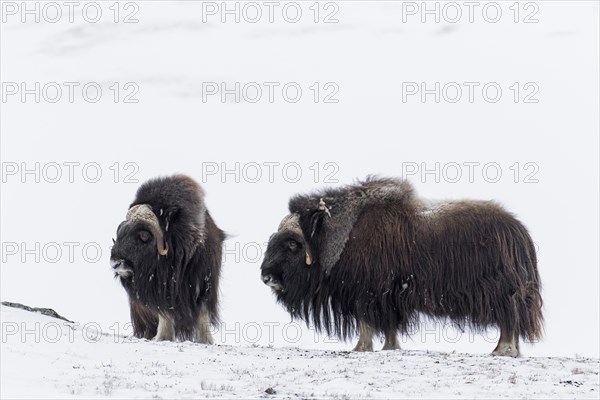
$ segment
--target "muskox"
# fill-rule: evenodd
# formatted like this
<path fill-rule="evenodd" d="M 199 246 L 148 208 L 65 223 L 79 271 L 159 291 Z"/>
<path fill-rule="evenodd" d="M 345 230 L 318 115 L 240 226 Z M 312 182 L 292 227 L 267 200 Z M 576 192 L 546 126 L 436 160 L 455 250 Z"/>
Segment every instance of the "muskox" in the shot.
<path fill-rule="evenodd" d="M 434 203 L 418 198 L 409 182 L 396 179 L 369 178 L 354 185 L 293 197 L 289 203 L 290 214 L 283 219 L 276 233 L 271 236 L 261 268 L 262 281 L 272 288 L 279 302 L 285 306 L 292 317 L 302 319 L 317 330 L 346 340 L 358 330 L 359 338 L 355 351 L 373 351 L 373 334 L 383 334 L 385 338 L 384 349 L 398 349 L 397 333 L 407 334 L 416 328 L 420 316 L 451 321 L 461 329 L 466 326 L 476 330 L 498 327 L 500 331 L 499 343 L 492 354 L 517 357 L 519 353 L 519 337 L 532 341 L 538 339 L 542 332 L 542 303 L 534 244 L 526 229 L 514 216 L 492 201 L 451 201 Z"/>
<path fill-rule="evenodd" d="M 209 325 L 218 323 L 218 287 L 221 265 L 222 244 L 226 236 L 216 225 L 205 206 L 203 191 L 195 181 L 184 175 L 153 179 L 145 183 L 138 189 L 135 200 L 130 206 L 125 219 L 117 228 L 117 238 L 111 251 L 111 266 L 128 294 L 134 337 L 159 340 L 187 340 L 209 344 L 213 343 Z"/>

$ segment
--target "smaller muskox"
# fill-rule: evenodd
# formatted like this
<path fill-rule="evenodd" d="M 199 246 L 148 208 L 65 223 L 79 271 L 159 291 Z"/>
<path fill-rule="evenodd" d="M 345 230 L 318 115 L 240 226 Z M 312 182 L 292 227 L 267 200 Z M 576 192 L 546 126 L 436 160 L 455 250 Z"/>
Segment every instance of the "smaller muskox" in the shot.
<path fill-rule="evenodd" d="M 417 197 L 411 185 L 405 180 L 370 178 L 355 185 L 293 197 L 289 203 L 290 214 L 283 219 L 277 232 L 271 236 L 261 268 L 262 279 L 294 318 L 302 319 L 319 331 L 345 339 L 358 330 L 359 338 L 355 351 L 373 351 L 373 334 L 383 334 L 385 338 L 384 349 L 398 349 L 397 333 L 407 334 L 415 329 L 421 315 L 437 320 L 450 320 L 460 328 L 468 326 L 476 330 L 498 327 L 500 331 L 499 342 L 492 355 L 519 356 L 519 337 L 534 341 L 541 336 L 542 320 L 540 286 L 534 245 L 525 227 L 513 216 L 496 203 L 489 201 L 455 201 L 431 203 Z"/>
<path fill-rule="evenodd" d="M 206 208 L 202 189 L 193 179 L 182 175 L 175 175 L 170 177 L 158 178 L 146 182 L 138 189 L 135 200 L 130 206 L 125 219 L 117 228 L 117 238 L 111 251 L 111 266 L 128 294 L 134 337 L 159 340 L 188 340 L 212 345 L 210 327 L 218 322 L 218 287 L 221 265 L 222 244 L 226 236 L 216 225 Z"/>

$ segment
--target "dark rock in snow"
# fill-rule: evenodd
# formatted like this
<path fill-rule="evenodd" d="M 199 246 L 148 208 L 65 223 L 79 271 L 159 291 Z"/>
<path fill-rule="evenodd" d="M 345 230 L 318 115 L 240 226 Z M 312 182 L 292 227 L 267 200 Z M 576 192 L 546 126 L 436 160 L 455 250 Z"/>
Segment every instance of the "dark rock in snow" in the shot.
<path fill-rule="evenodd" d="M 16 308 L 31 312 L 39 313 L 48 316 L 66 321 L 71 323 L 75 323 L 74 322 L 60 315 L 55 311 L 53 309 L 47 308 L 30 307 L 19 303 L 7 302 L 2 302 L 1 304 L 8 307 Z"/>

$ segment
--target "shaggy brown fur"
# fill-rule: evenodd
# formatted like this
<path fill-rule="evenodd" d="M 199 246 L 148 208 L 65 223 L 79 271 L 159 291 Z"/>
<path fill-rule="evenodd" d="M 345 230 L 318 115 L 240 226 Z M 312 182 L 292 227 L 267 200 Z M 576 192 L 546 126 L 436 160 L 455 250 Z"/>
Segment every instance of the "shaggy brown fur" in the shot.
<path fill-rule="evenodd" d="M 130 315 L 132 323 L 133 331 L 134 336 L 140 338 L 151 339 L 155 337 L 157 333 L 158 319 L 158 313 L 143 305 L 140 301 L 130 298 Z"/>
<path fill-rule="evenodd" d="M 153 179 L 143 184 L 138 190 L 134 201 L 129 208 L 139 205 L 145 205 L 159 226 L 154 229 L 148 218 L 140 220 L 127 220 L 120 224 L 117 231 L 117 238 L 111 251 L 111 264 L 129 296 L 131 318 L 135 336 L 160 340 L 191 340 L 206 343 L 212 343 L 207 324 L 217 324 L 219 320 L 218 305 L 222 247 L 225 235 L 215 224 L 204 203 L 204 194 L 200 186 L 191 178 L 182 175 Z M 158 332 L 160 318 L 168 324 L 164 332 Z M 166 254 L 160 254 L 160 248 L 167 249 Z"/>
<path fill-rule="evenodd" d="M 354 333 L 359 320 L 392 341 L 397 331 L 406 334 L 412 330 L 422 314 L 435 319 L 450 319 L 460 327 L 469 326 L 475 330 L 496 326 L 500 328 L 504 341 L 513 343 L 518 354 L 518 337 L 534 341 L 542 335 L 542 302 L 535 250 L 527 230 L 514 216 L 492 201 L 458 201 L 429 205 L 415 195 L 411 185 L 403 180 L 371 178 L 356 185 L 323 191 L 307 196 L 296 196 L 290 200 L 290 212 L 297 215 L 301 231 L 283 230 L 272 236 L 261 268 L 264 282 L 274 288 L 279 301 L 285 305 L 293 317 L 301 318 L 318 329 L 345 339 Z M 313 265 L 307 265 L 305 255 L 307 249 L 312 253 Z"/>

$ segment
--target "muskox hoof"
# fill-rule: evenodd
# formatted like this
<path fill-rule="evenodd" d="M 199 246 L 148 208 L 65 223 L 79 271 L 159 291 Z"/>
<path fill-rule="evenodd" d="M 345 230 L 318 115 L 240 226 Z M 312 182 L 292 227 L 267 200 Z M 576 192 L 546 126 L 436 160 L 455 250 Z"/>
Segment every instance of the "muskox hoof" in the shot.
<path fill-rule="evenodd" d="M 173 322 L 170 317 L 161 315 L 160 314 L 158 320 L 159 320 L 157 328 L 157 333 L 152 340 L 157 341 L 172 341 L 175 337 L 174 327 Z"/>
<path fill-rule="evenodd" d="M 169 335 L 159 334 L 158 334 L 151 339 L 154 341 L 173 341 L 173 337 Z"/>
<path fill-rule="evenodd" d="M 193 341 L 200 344 L 212 345 L 214 342 L 212 335 L 208 332 L 201 332 L 195 336 Z"/>
<path fill-rule="evenodd" d="M 496 348 L 492 353 L 493 356 L 502 356 L 515 357 L 515 358 L 520 356 L 519 350 L 514 346 L 510 344 L 499 344 Z"/>
<path fill-rule="evenodd" d="M 371 352 L 373 351 L 373 347 L 372 343 L 368 344 L 363 343 L 359 342 L 355 347 L 353 350 L 353 351 L 360 352 Z"/>
<path fill-rule="evenodd" d="M 387 332 L 385 335 L 385 341 L 382 350 L 399 350 L 400 346 L 398 342 L 397 335 L 395 331 L 391 331 L 393 332 Z"/>
<path fill-rule="evenodd" d="M 391 344 L 386 342 L 383 347 L 382 350 L 400 350 L 401 348 L 399 344 L 395 343 L 391 343 Z"/>

